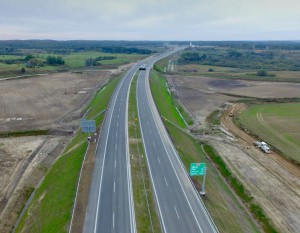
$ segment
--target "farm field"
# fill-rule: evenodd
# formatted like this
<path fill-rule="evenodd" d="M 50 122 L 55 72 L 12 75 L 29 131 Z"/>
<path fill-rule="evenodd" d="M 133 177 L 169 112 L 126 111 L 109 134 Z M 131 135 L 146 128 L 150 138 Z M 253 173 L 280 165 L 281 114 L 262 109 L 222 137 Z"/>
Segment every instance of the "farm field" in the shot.
<path fill-rule="evenodd" d="M 173 75 L 168 75 L 167 78 L 172 90 L 179 99 L 179 100 L 189 111 L 198 122 L 203 126 L 204 126 L 206 122 L 205 120 L 208 115 L 222 106 L 225 102 L 236 101 L 242 98 L 239 96 L 258 98 L 299 98 L 300 94 L 299 90 L 300 84 L 296 83 L 280 82 L 251 81 L 245 80 L 237 80 L 216 78 L 212 78 L 204 76 L 187 76 L 175 74 Z"/>
<path fill-rule="evenodd" d="M 299 193 L 299 168 L 295 165 L 287 161 L 280 156 L 272 153 L 268 156 L 253 146 L 254 138 L 250 137 L 249 140 L 244 140 L 233 128 L 249 136 L 246 132 L 234 125 L 232 117 L 228 117 L 229 112 L 235 106 L 234 102 L 239 101 L 247 97 L 260 98 L 259 102 L 263 102 L 265 98 L 300 98 L 299 85 L 296 83 L 237 80 L 218 78 L 214 78 L 203 75 L 194 76 L 179 74 L 172 74 L 167 76 L 168 82 L 174 95 L 189 111 L 193 116 L 195 123 L 192 129 L 200 133 L 199 137 L 207 140 L 217 151 L 232 171 L 246 187 L 254 198 L 260 205 L 279 231 L 280 232 L 299 232 L 297 216 L 300 208 L 298 203 Z M 219 118 L 219 124 L 214 125 L 215 130 L 209 131 L 210 124 L 207 120 L 207 116 L 216 110 Z M 298 111 L 293 110 L 295 115 L 299 114 L 299 104 L 296 104 Z M 236 109 L 235 116 L 242 110 Z M 203 128 L 208 134 L 201 134 Z"/>
<path fill-rule="evenodd" d="M 132 54 L 126 54 L 120 53 L 116 54 L 93 51 L 73 52 L 69 54 L 64 55 L 58 54 L 50 54 L 45 52 L 39 51 L 40 52 L 33 51 L 32 55 L 39 61 L 44 64 L 43 66 L 31 68 L 27 68 L 22 60 L 23 60 L 24 60 L 25 56 L 11 55 L 0 55 L 0 58 L 3 62 L 0 62 L 0 77 L 11 77 L 21 75 L 51 72 L 57 71 L 68 70 L 78 70 L 86 68 L 89 69 L 114 69 L 121 65 L 127 64 L 141 59 L 146 57 L 148 55 Z M 51 66 L 46 64 L 46 58 L 49 56 L 57 56 L 61 57 L 65 61 L 64 65 L 55 66 Z M 86 67 L 85 63 L 87 59 L 95 59 L 99 57 L 114 57 L 114 59 L 105 60 L 101 60 L 97 66 L 90 66 Z M 11 64 L 5 64 L 4 61 L 12 60 L 13 59 L 17 59 L 22 61 Z M 25 74 L 20 72 L 20 71 L 23 66 L 26 70 Z M 32 54 L 29 51 L 28 54 Z"/>
<path fill-rule="evenodd" d="M 284 103 L 282 104 L 271 104 L 255 105 L 244 111 L 239 115 L 239 119 L 242 124 L 253 133 L 258 136 L 263 140 L 280 150 L 283 154 L 292 159 L 300 163 L 300 103 Z"/>
<path fill-rule="evenodd" d="M 71 112 L 76 110 L 78 116 L 79 115 L 84 105 L 96 86 L 105 81 L 109 74 L 107 71 L 95 71 L 91 72 L 83 72 L 82 74 L 72 73 L 60 73 L 31 78 L 10 80 L 5 80 L 1 81 L 0 90 L 0 132 L 11 131 L 19 131 L 50 128 L 57 122 L 61 125 L 62 117 Z M 72 125 L 72 121 L 68 121 L 68 126 Z M 63 128 L 67 128 L 65 124 Z M 73 113 L 74 117 L 77 115 Z"/>

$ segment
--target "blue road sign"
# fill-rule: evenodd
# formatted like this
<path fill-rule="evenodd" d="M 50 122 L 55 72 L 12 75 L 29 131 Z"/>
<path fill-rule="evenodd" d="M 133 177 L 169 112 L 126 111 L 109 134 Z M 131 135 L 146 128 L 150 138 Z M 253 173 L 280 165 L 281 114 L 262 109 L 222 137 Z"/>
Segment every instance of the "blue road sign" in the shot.
<path fill-rule="evenodd" d="M 91 133 L 96 132 L 96 125 L 95 120 L 83 120 L 81 121 L 82 125 L 82 131 L 85 133 Z"/>

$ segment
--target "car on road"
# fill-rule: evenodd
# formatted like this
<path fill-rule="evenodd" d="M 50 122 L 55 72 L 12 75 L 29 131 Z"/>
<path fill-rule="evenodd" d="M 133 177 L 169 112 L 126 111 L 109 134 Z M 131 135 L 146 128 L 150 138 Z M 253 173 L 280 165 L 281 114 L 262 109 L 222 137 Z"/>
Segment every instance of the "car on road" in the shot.
<path fill-rule="evenodd" d="M 139 70 L 146 70 L 146 65 L 144 63 L 143 65 L 139 67 Z"/>

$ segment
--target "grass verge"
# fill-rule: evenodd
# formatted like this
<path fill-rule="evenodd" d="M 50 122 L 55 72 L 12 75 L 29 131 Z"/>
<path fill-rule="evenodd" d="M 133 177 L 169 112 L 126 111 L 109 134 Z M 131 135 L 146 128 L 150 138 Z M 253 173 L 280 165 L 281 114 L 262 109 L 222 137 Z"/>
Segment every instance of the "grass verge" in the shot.
<path fill-rule="evenodd" d="M 30 131 L 26 131 L 10 132 L 6 132 L 0 133 L 0 138 L 15 137 L 31 136 L 48 135 L 48 130 L 34 130 Z"/>
<path fill-rule="evenodd" d="M 249 209 L 252 214 L 260 223 L 264 231 L 265 232 L 269 233 L 273 233 L 277 232 L 272 224 L 270 220 L 265 214 L 263 210 L 254 200 L 252 196 L 248 193 L 243 185 L 237 178 L 232 175 L 229 169 L 226 164 L 223 160 L 216 152 L 212 147 L 208 145 L 204 145 L 203 147 L 205 151 L 216 165 L 221 173 L 222 174 L 238 196 L 241 198 Z"/>
<path fill-rule="evenodd" d="M 131 84 L 129 103 L 128 123 L 129 137 L 129 144 L 132 179 L 135 211 L 136 216 L 137 232 L 162 232 L 158 215 L 157 209 L 151 184 L 150 176 L 148 172 L 147 165 L 139 124 L 138 118 L 136 97 L 137 75 L 133 80 Z"/>
<path fill-rule="evenodd" d="M 189 114 L 184 110 L 183 106 L 182 106 L 176 101 L 174 96 L 172 92 L 170 92 L 166 78 L 161 74 L 156 71 L 152 71 L 150 74 L 151 79 L 150 80 L 151 89 L 153 94 L 154 99 L 157 105 L 160 110 L 160 114 L 164 117 L 176 124 L 182 128 L 186 128 L 187 126 L 185 122 L 184 121 L 184 120 L 189 124 L 189 125 L 193 124 L 193 121 Z M 182 119 L 182 118 L 176 109 L 176 108 L 179 110 L 184 119 Z"/>
<path fill-rule="evenodd" d="M 207 195 L 203 199 L 204 202 L 216 224 L 220 232 L 259 232 L 259 230 L 252 218 L 237 197 L 229 187 L 223 177 L 219 173 L 210 161 L 205 155 L 198 141 L 185 133 L 173 124 L 168 121 L 164 121 L 165 125 L 186 169 L 189 170 L 190 163 L 195 162 L 206 162 L 208 169 L 207 173 L 206 190 Z M 176 110 L 174 111 L 175 107 L 174 103 L 167 98 L 165 100 L 161 93 L 167 93 L 164 82 L 158 81 L 158 74 L 152 74 L 150 84 L 151 82 L 151 89 L 158 109 L 162 115 L 164 115 L 180 126 L 180 119 Z M 192 180 L 199 192 L 201 188 L 202 177 L 193 177 Z"/>
<path fill-rule="evenodd" d="M 48 232 L 46 233 L 68 232 L 76 191 L 77 184 L 80 171 L 83 160 L 88 144 L 86 139 L 88 135 L 78 131 L 70 144 L 66 148 L 61 156 L 47 173 L 43 182 L 37 190 L 33 200 L 21 221 L 19 226 L 15 232 L 24 232 L 36 233 Z M 121 77 L 113 78 L 102 92 L 97 94 L 90 106 L 91 107 L 88 115 L 91 119 L 99 111 L 101 111 L 107 107 L 111 96 Z M 97 127 L 101 125 L 104 116 L 103 114 L 96 118 Z"/>

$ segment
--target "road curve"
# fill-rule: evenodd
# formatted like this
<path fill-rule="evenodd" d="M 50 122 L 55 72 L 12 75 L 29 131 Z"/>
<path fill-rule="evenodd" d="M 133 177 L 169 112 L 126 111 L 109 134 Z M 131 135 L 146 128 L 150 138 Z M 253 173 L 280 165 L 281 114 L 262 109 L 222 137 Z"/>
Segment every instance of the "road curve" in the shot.
<path fill-rule="evenodd" d="M 149 169 L 163 229 L 165 233 L 199 232 L 204 233 L 217 233 L 218 231 L 203 203 L 199 195 L 192 184 L 187 172 L 184 167 L 171 141 L 163 124 L 154 102 L 150 89 L 149 82 L 149 71 L 153 64 L 162 57 L 150 59 L 146 71 L 142 71 L 139 77 L 137 88 L 137 94 L 138 110 L 141 130 Z"/>

